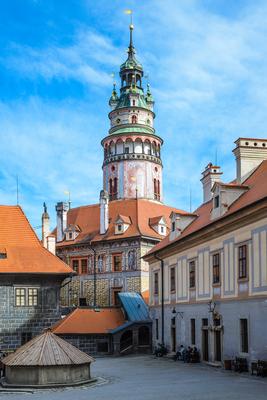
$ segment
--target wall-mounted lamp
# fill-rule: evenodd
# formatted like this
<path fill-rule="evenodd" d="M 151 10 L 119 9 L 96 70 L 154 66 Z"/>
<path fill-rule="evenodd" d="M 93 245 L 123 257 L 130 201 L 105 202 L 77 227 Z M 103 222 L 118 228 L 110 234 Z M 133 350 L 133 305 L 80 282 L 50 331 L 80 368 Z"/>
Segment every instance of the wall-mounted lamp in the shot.
<path fill-rule="evenodd" d="M 216 306 L 216 302 L 212 301 L 211 300 L 208 304 L 209 310 L 210 313 L 214 313 L 215 311 Z"/>
<path fill-rule="evenodd" d="M 175 318 L 178 314 L 183 320 L 184 312 L 176 311 L 175 306 L 172 310 L 172 314 L 174 315 Z"/>

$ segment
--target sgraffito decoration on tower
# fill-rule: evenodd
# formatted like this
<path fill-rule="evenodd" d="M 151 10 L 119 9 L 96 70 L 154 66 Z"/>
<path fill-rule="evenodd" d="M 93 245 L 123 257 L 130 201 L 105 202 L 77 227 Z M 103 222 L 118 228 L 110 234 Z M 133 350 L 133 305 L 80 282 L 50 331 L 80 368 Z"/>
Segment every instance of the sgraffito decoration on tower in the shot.
<path fill-rule="evenodd" d="M 110 200 L 137 198 L 152 199 L 156 201 L 163 202 L 162 189 L 162 163 L 160 154 L 163 141 L 160 137 L 156 135 L 154 127 L 153 128 L 155 115 L 153 110 L 154 101 L 148 84 L 145 94 L 142 84 L 143 74 L 143 67 L 137 60 L 135 56 L 135 49 L 133 45 L 133 26 L 131 23 L 130 28 L 130 43 L 128 49 L 128 58 L 120 67 L 121 86 L 119 96 L 117 93 L 115 83 L 109 103 L 111 109 L 109 116 L 111 126 L 109 131 L 109 135 L 102 140 L 102 145 L 104 149 L 103 176 L 103 188 L 108 192 Z"/>

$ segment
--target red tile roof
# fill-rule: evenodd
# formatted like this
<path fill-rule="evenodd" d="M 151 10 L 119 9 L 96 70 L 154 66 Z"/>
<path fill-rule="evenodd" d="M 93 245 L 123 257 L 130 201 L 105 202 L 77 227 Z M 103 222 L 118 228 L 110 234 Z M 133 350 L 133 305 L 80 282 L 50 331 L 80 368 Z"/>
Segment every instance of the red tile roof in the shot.
<path fill-rule="evenodd" d="M 203 204 L 193 212 L 198 216 L 182 233 L 179 237 L 171 241 L 169 236 L 165 237 L 162 241 L 153 247 L 146 255 L 150 255 L 166 247 L 170 244 L 177 242 L 189 235 L 196 232 L 201 229 L 237 211 L 262 199 L 267 197 L 267 160 L 262 162 L 250 176 L 245 180 L 241 186 L 237 185 L 238 189 L 240 187 L 248 189 L 231 205 L 226 213 L 221 217 L 215 220 L 211 220 L 210 216 L 212 208 L 212 200 Z M 235 186 L 233 183 L 231 187 Z"/>
<path fill-rule="evenodd" d="M 169 227 L 169 216 L 172 211 L 178 212 L 182 214 L 187 214 L 187 212 L 170 207 L 154 201 L 141 199 L 131 199 L 127 200 L 121 200 L 111 201 L 109 204 L 109 219 L 110 221 L 108 230 L 104 235 L 100 235 L 99 231 L 100 215 L 100 209 L 99 204 L 78 207 L 69 210 L 67 218 L 67 224 L 74 224 L 80 226 L 81 232 L 75 240 L 69 241 L 64 240 L 56 245 L 59 247 L 76 243 L 81 243 L 89 241 L 95 241 L 110 240 L 141 236 L 146 236 L 160 240 L 164 237 L 157 233 L 150 225 L 150 218 L 156 217 L 160 215 L 164 216 Z M 115 222 L 118 216 L 120 215 L 130 219 L 131 224 L 125 232 L 119 235 L 115 235 Z"/>
<path fill-rule="evenodd" d="M 118 327 L 125 323 L 125 319 L 123 313 L 120 308 L 105 308 L 97 310 L 84 308 L 78 308 L 57 323 L 52 327 L 52 332 L 56 334 L 105 334 L 110 332 L 108 331 Z"/>
<path fill-rule="evenodd" d="M 27 273 L 50 274 L 59 274 L 68 275 L 74 271 L 58 258 L 43 247 L 22 210 L 19 206 L 0 206 L 0 246 L 6 250 L 6 258 L 0 258 L 0 273 Z"/>

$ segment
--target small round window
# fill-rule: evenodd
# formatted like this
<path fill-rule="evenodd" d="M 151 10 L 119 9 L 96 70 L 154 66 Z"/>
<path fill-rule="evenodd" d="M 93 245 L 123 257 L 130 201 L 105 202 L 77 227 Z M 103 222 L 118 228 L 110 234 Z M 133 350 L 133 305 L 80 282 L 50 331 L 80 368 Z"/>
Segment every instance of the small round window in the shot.
<path fill-rule="evenodd" d="M 120 118 L 117 118 L 116 121 L 117 125 L 118 124 L 121 122 Z"/>

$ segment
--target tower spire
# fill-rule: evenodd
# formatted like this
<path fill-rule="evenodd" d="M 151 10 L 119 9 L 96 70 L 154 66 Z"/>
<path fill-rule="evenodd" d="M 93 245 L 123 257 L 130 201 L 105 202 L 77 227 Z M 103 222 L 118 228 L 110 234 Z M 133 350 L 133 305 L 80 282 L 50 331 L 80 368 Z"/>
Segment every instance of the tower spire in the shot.
<path fill-rule="evenodd" d="M 129 25 L 130 35 L 130 41 L 128 49 L 128 52 L 129 58 L 133 58 L 135 53 L 135 51 L 133 43 L 133 34 L 134 26 L 132 23 Z"/>

